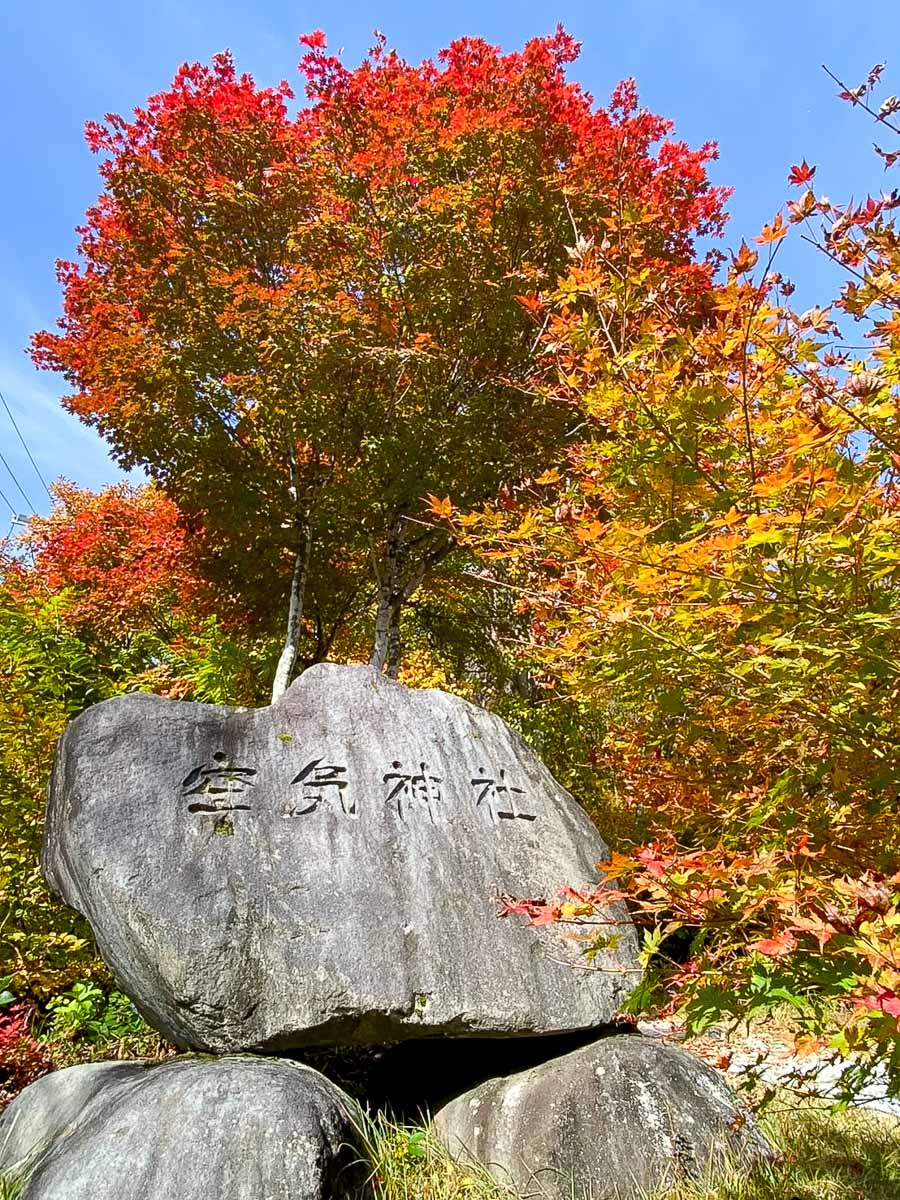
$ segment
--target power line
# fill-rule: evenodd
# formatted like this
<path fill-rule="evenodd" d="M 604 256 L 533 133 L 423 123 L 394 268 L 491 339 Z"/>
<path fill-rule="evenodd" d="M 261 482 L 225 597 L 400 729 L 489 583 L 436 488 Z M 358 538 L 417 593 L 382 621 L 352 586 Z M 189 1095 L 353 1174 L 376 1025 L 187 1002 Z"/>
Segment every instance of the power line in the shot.
<path fill-rule="evenodd" d="M 6 503 L 12 512 L 15 519 L 19 516 L 17 509 L 11 503 L 8 498 L 2 490 L 0 490 L 0 499 L 2 499 L 4 503 Z"/>
<path fill-rule="evenodd" d="M 4 456 L 0 453 L 0 460 L 12 479 L 15 485 L 33 514 L 37 515 L 36 510 L 19 482 L 15 474 Z"/>
<path fill-rule="evenodd" d="M 0 398 L 14 428 L 25 451 L 28 458 L 48 496 L 52 501 L 53 497 L 47 484 L 38 467 L 24 438 L 2 391 L 0 391 Z"/>

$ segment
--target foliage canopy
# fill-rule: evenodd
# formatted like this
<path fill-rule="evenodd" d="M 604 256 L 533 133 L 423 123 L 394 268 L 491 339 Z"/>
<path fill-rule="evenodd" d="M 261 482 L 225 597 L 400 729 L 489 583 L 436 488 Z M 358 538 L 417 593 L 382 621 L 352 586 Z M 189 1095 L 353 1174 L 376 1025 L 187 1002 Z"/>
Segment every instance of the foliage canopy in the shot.
<path fill-rule="evenodd" d="M 100 154 L 104 191 L 81 230 L 79 261 L 58 264 L 65 300 L 60 332 L 35 336 L 36 364 L 63 372 L 74 389 L 67 406 L 103 433 L 124 465 L 143 465 L 180 506 L 202 548 L 206 573 L 228 583 L 265 623 L 293 560 L 298 593 L 308 592 L 308 660 L 326 656 L 347 620 L 379 595 L 379 664 L 389 655 L 397 671 L 399 612 L 426 574 L 451 549 L 445 530 L 413 524 L 427 494 L 451 492 L 463 503 L 478 505 L 533 468 L 565 440 L 568 415 L 552 398 L 525 385 L 535 337 L 527 297 L 554 282 L 566 263 L 574 222 L 620 221 L 638 202 L 655 208 L 648 252 L 702 285 L 707 274 L 693 263 L 693 238 L 720 230 L 724 192 L 708 185 L 705 168 L 714 151 L 667 141 L 670 124 L 639 109 L 633 84 L 621 84 L 605 109 L 565 76 L 578 45 L 561 30 L 509 55 L 470 37 L 414 67 L 379 41 L 353 71 L 327 52 L 322 34 L 306 36 L 300 65 L 309 103 L 292 115 L 290 88 L 260 89 L 222 53 L 206 66 L 182 66 L 170 89 L 154 96 L 128 120 L 117 116 L 87 126 L 88 143 Z"/>
<path fill-rule="evenodd" d="M 466 515 L 436 504 L 434 509 L 515 582 L 531 624 L 533 655 L 562 695 L 592 696 L 609 715 L 596 760 L 623 811 L 631 813 L 635 849 L 609 866 L 650 922 L 646 954 L 696 1027 L 791 1002 L 809 1023 L 810 1042 L 888 1058 L 894 1089 L 900 1087 L 900 832 L 896 782 L 900 773 L 900 241 L 896 225 L 897 191 L 841 207 L 814 191 L 814 167 L 794 166 L 788 181 L 800 191 L 754 241 L 735 252 L 727 274 L 705 294 L 702 314 L 686 314 L 677 275 L 653 259 L 648 237 L 654 213 L 635 212 L 615 229 L 588 229 L 568 275 L 539 298 L 543 354 L 534 383 L 571 407 L 583 432 L 556 465 L 521 486 L 509 503 Z M 845 271 L 846 284 L 831 304 L 796 314 L 788 305 L 793 286 L 774 268 L 779 247 L 795 228 Z M 571 894 L 561 903 L 519 905 L 535 921 L 591 918 L 592 897 Z M 879 67 L 847 98 L 860 104 L 878 82 Z M 834 1031 L 835 1003 L 848 1021 Z"/>

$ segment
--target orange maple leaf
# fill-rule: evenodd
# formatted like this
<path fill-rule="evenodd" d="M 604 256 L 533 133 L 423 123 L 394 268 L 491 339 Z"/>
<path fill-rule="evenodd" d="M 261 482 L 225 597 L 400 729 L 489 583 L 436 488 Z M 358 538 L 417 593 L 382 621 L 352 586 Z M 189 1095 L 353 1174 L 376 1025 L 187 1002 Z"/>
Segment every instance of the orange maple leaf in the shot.
<path fill-rule="evenodd" d="M 736 274 L 740 275 L 749 272 L 755 267 L 758 260 L 758 252 L 752 250 L 747 244 L 745 240 L 742 240 L 739 250 L 732 257 L 732 264 Z"/>
<path fill-rule="evenodd" d="M 449 496 L 442 499 L 428 493 L 429 509 L 434 515 L 442 519 L 449 519 L 453 513 L 453 505 Z"/>
<path fill-rule="evenodd" d="M 760 235 L 753 239 L 757 245 L 764 245 L 774 243 L 779 241 L 786 236 L 789 230 L 788 226 L 784 222 L 783 214 L 779 211 L 771 225 L 765 225 Z"/>

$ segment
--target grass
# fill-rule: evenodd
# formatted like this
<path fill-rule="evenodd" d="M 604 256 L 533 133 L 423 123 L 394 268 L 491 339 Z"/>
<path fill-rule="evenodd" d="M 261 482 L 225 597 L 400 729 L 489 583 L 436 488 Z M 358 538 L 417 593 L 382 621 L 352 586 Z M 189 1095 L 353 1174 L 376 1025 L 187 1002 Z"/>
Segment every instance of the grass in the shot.
<path fill-rule="evenodd" d="M 772 1106 L 759 1120 L 779 1154 L 778 1161 L 749 1174 L 740 1170 L 729 1171 L 715 1180 L 698 1183 L 685 1182 L 654 1196 L 651 1200 L 900 1200 L 900 1122 L 893 1118 L 859 1110 L 839 1112 L 825 1105 L 806 1101 L 799 1108 L 782 1099 L 783 1107 Z"/>
<path fill-rule="evenodd" d="M 0 1200 L 17 1200 L 25 1185 L 29 1176 L 42 1156 L 42 1148 L 37 1148 L 16 1166 L 15 1170 L 0 1173 Z M 16 1118 L 12 1119 L 1 1146 L 0 1150 L 5 1158 L 9 1145 L 9 1139 L 15 1126 Z"/>
<path fill-rule="evenodd" d="M 760 1121 L 779 1153 L 778 1162 L 751 1173 L 736 1169 L 709 1181 L 683 1182 L 644 1200 L 900 1200 L 900 1121 L 859 1111 L 837 1112 L 823 1105 L 804 1104 L 803 1108 L 771 1108 Z M 428 1127 L 397 1125 L 380 1114 L 374 1117 L 359 1115 L 358 1128 L 367 1163 L 368 1181 L 359 1193 L 360 1200 L 520 1200 L 492 1180 L 485 1169 L 452 1161 Z M 17 1200 L 23 1185 L 21 1178 L 0 1177 L 0 1200 Z M 614 1200 L 608 1196 L 594 1195 L 583 1200 Z"/>
<path fill-rule="evenodd" d="M 361 1113 L 357 1119 L 357 1127 L 370 1174 L 362 1194 L 374 1200 L 510 1200 L 510 1193 L 494 1182 L 484 1168 L 461 1164 L 452 1160 L 429 1128 L 396 1124 L 380 1113 L 372 1117 Z"/>
<path fill-rule="evenodd" d="M 683 1182 L 654 1194 L 645 1200 L 900 1200 L 900 1123 L 892 1118 L 858 1110 L 839 1112 L 827 1106 L 804 1102 L 801 1109 L 785 1100 L 780 1108 L 773 1104 L 760 1121 L 779 1154 L 778 1161 L 749 1174 L 745 1169 L 734 1169 L 707 1181 Z M 432 1133 L 427 1128 L 396 1125 L 382 1116 L 362 1119 L 364 1147 L 372 1165 L 372 1177 L 365 1193 L 376 1200 L 511 1200 L 510 1193 L 493 1181 L 485 1170 L 452 1161 Z M 614 1200 L 597 1194 L 584 1200 Z"/>
<path fill-rule="evenodd" d="M 0 1176 L 0 1200 L 17 1200 L 24 1184 L 24 1182 L 21 1177 L 7 1176 Z"/>
<path fill-rule="evenodd" d="M 29 1179 L 44 1157 L 45 1149 L 43 1146 L 32 1151 L 24 1161 L 18 1163 L 14 1170 L 0 1173 L 0 1200 L 17 1200 L 27 1184 Z"/>

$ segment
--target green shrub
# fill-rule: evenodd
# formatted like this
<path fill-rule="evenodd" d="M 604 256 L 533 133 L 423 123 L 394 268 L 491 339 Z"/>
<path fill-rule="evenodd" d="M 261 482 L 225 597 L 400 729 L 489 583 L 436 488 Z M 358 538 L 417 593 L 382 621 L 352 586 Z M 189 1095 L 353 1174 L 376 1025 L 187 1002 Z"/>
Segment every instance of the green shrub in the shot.
<path fill-rule="evenodd" d="M 39 1040 L 48 1043 L 78 1040 L 96 1046 L 106 1046 L 113 1042 L 132 1041 L 152 1033 L 128 997 L 114 990 L 107 994 L 92 979 L 75 983 L 68 991 L 51 999 L 47 1006 L 47 1015 Z"/>

